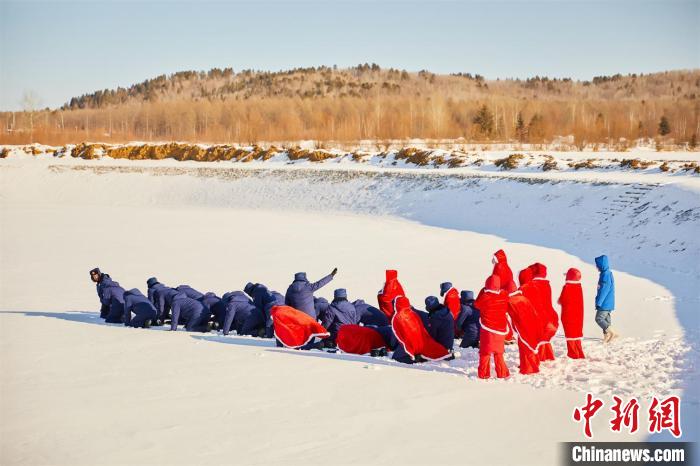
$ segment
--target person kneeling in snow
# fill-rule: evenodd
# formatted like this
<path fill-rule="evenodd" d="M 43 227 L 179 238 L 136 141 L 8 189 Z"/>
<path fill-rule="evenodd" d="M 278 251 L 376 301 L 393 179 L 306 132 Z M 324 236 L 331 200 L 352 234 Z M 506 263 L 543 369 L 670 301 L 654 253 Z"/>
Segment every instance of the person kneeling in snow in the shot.
<path fill-rule="evenodd" d="M 264 329 L 264 320 L 262 311 L 258 310 L 245 292 L 235 291 L 226 296 L 227 300 L 225 305 L 223 319 L 221 326 L 224 336 L 228 335 L 230 331 L 235 330 L 238 335 L 259 336 Z"/>
<path fill-rule="evenodd" d="M 100 315 L 104 318 L 106 323 L 123 323 L 124 311 L 124 296 L 125 290 L 120 286 L 118 282 L 112 280 L 108 274 L 100 273 L 98 268 L 91 271 L 91 277 L 93 281 L 96 281 L 97 285 L 98 296 L 100 297 L 101 307 Z"/>
<path fill-rule="evenodd" d="M 398 342 L 396 349 L 391 358 L 403 363 L 411 364 L 428 360 L 440 360 L 449 358 L 451 354 L 445 347 L 433 339 L 426 329 L 423 318 L 411 306 L 409 301 L 406 297 L 400 296 L 394 299 L 394 308 L 391 327 Z"/>
<path fill-rule="evenodd" d="M 147 296 L 149 301 L 155 306 L 157 306 L 156 295 L 158 291 L 168 288 L 163 284 L 158 281 L 156 277 L 151 277 L 146 281 L 147 287 Z"/>
<path fill-rule="evenodd" d="M 531 302 L 523 295 L 522 291 L 518 290 L 514 282 L 510 281 L 505 289 L 508 294 L 508 313 L 517 335 L 520 363 L 520 374 L 533 374 L 539 372 L 539 359 L 537 355 L 537 351 L 538 345 L 541 339 L 541 326 L 535 309 Z"/>
<path fill-rule="evenodd" d="M 508 300 L 507 295 L 501 291 L 500 279 L 495 275 L 491 275 L 486 281 L 476 300 L 474 305 L 480 312 L 480 323 L 481 327 L 479 347 L 480 359 L 478 369 L 478 377 L 483 379 L 490 378 L 490 360 L 493 353 L 497 378 L 504 378 L 510 375 L 508 368 L 503 357 L 505 337 L 508 333 L 509 329 L 507 318 Z"/>
<path fill-rule="evenodd" d="M 124 325 L 137 328 L 149 328 L 156 317 L 156 310 L 150 300 L 137 289 L 132 289 L 124 293 Z M 132 312 L 134 316 L 132 319 Z"/>
<path fill-rule="evenodd" d="M 174 289 L 178 290 L 176 291 L 183 293 L 188 297 L 192 299 L 198 300 L 199 299 L 203 296 L 203 293 L 193 288 L 189 285 L 180 285 Z"/>
<path fill-rule="evenodd" d="M 463 290 L 460 295 L 461 310 L 456 322 L 456 327 L 462 332 L 462 340 L 459 347 L 466 348 L 479 348 L 479 338 L 480 326 L 479 321 L 480 315 L 479 310 L 474 307 L 474 296 L 472 291 L 467 290 Z"/>
<path fill-rule="evenodd" d="M 445 282 L 440 284 L 440 296 L 444 296 L 443 305 L 448 308 L 451 313 L 454 321 L 455 319 L 455 322 L 461 309 L 460 301 L 460 297 L 457 289 L 453 287 L 451 282 Z"/>
<path fill-rule="evenodd" d="M 360 323 L 366 326 L 370 326 L 381 327 L 389 325 L 389 321 L 384 313 L 379 309 L 370 305 L 361 299 L 358 299 L 352 303 L 355 307 Z"/>
<path fill-rule="evenodd" d="M 386 356 L 387 345 L 381 332 L 375 327 L 350 324 L 351 325 L 343 325 L 339 330 L 336 339 L 337 346 L 340 351 L 351 354 L 368 355 L 375 357 Z"/>
<path fill-rule="evenodd" d="M 379 292 L 377 296 L 379 308 L 385 315 L 389 321 L 392 318 L 394 310 L 394 301 L 396 297 L 405 295 L 403 288 L 397 278 L 398 274 L 396 270 L 385 270 L 385 283 L 383 287 Z"/>
<path fill-rule="evenodd" d="M 595 321 L 600 326 L 604 333 L 604 342 L 607 343 L 619 335 L 611 329 L 611 313 L 614 309 L 615 305 L 615 290 L 613 274 L 609 267 L 609 260 L 605 254 L 595 258 L 595 262 L 600 274 L 595 301 L 596 311 Z"/>
<path fill-rule="evenodd" d="M 287 348 L 307 350 L 320 348 L 320 340 L 330 337 L 330 333 L 319 323 L 312 317 L 306 313 L 286 305 L 272 306 L 271 313 L 274 335 L 277 340 L 278 346 L 283 346 Z"/>
<path fill-rule="evenodd" d="M 186 331 L 208 332 L 210 329 L 208 325 L 208 316 L 204 311 L 204 305 L 195 299 L 188 297 L 183 291 L 175 295 L 172 300 L 171 307 L 172 312 L 171 331 L 176 331 L 177 327 L 181 320 L 184 321 Z"/>
<path fill-rule="evenodd" d="M 288 306 L 306 313 L 314 319 L 316 319 L 317 315 L 314 304 L 314 292 L 326 285 L 333 279 L 337 272 L 337 267 L 332 272 L 318 281 L 314 283 L 309 282 L 305 272 L 299 272 L 294 275 L 294 280 L 288 288 L 285 297 L 285 304 Z"/>
<path fill-rule="evenodd" d="M 584 312 L 582 288 L 580 282 L 581 278 L 581 274 L 579 270 L 571 267 L 566 274 L 566 282 L 562 289 L 558 302 L 561 306 L 561 322 L 563 326 L 567 344 L 567 354 L 570 359 L 581 359 L 585 358 L 582 347 L 583 329 L 583 312 Z"/>
<path fill-rule="evenodd" d="M 454 345 L 455 323 L 451 311 L 444 305 L 440 303 L 437 297 L 433 296 L 429 296 L 425 300 L 426 309 L 429 315 L 429 326 L 428 330 L 430 335 L 433 339 L 444 347 L 451 353 Z"/>
<path fill-rule="evenodd" d="M 341 288 L 334 291 L 334 299 L 323 313 L 319 315 L 322 326 L 328 330 L 330 337 L 324 341 L 326 347 L 334 347 L 336 344 L 336 338 L 340 329 L 345 325 L 358 324 L 359 320 L 355 306 L 348 301 L 346 289 Z"/>

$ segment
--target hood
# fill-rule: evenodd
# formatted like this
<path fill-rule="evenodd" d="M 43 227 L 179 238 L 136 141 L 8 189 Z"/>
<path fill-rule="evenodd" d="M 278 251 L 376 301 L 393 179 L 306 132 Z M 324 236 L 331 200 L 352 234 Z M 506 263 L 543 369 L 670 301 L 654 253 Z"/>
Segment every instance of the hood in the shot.
<path fill-rule="evenodd" d="M 497 275 L 492 275 L 487 278 L 487 279 L 485 283 L 485 288 L 488 290 L 496 291 L 500 291 L 501 289 L 501 284 L 500 279 Z"/>
<path fill-rule="evenodd" d="M 314 297 L 314 303 L 315 305 L 320 303 L 324 304 L 328 304 L 328 300 L 326 298 L 320 297 Z"/>
<path fill-rule="evenodd" d="M 500 249 L 494 253 L 494 257 L 497 263 L 507 263 L 507 257 L 505 253 L 502 249 Z"/>
<path fill-rule="evenodd" d="M 386 282 L 393 281 L 391 280 L 396 280 L 398 276 L 398 274 L 396 270 L 386 270 L 385 274 L 385 278 Z"/>
<path fill-rule="evenodd" d="M 243 291 L 249 295 L 252 295 L 253 291 L 256 286 L 256 285 L 251 282 L 248 282 L 245 286 Z"/>
<path fill-rule="evenodd" d="M 394 306 L 394 311 L 397 312 L 408 310 L 410 311 L 411 309 L 410 301 L 406 297 L 402 296 L 399 296 L 394 299 L 393 308 Z"/>
<path fill-rule="evenodd" d="M 127 295 L 131 295 L 144 297 L 144 296 L 140 290 L 136 288 L 128 290 L 124 294 L 126 298 Z"/>
<path fill-rule="evenodd" d="M 547 274 L 547 269 L 545 265 L 540 263 L 535 263 L 530 266 L 534 277 L 537 278 L 546 278 Z"/>
<path fill-rule="evenodd" d="M 607 256 L 606 255 L 602 255 L 595 258 L 595 263 L 599 271 L 605 271 L 609 270 L 609 260 Z"/>
<path fill-rule="evenodd" d="M 578 269 L 574 268 L 571 268 L 567 271 L 566 276 L 566 281 L 580 281 L 581 279 L 581 273 Z"/>
<path fill-rule="evenodd" d="M 473 301 L 474 299 L 474 295 L 473 291 L 467 290 L 463 290 L 460 294 L 460 299 L 462 303 L 466 303 L 469 301 Z"/>
<path fill-rule="evenodd" d="M 525 268 L 519 272 L 519 280 L 520 286 L 522 286 L 528 283 L 532 280 L 533 276 L 532 270 L 529 268 Z"/>
<path fill-rule="evenodd" d="M 151 277 L 146 282 L 148 287 L 150 288 L 159 283 L 156 277 Z"/>
<path fill-rule="evenodd" d="M 517 287 L 514 281 L 509 281 L 503 288 L 509 295 L 517 290 Z"/>
<path fill-rule="evenodd" d="M 307 277 L 305 272 L 299 272 L 294 274 L 294 281 L 308 281 Z"/>
<path fill-rule="evenodd" d="M 451 282 L 445 282 L 440 284 L 440 296 L 444 296 L 453 286 Z"/>
<path fill-rule="evenodd" d="M 347 299 L 347 293 L 346 289 L 342 288 L 341 288 L 334 290 L 334 299 Z"/>
<path fill-rule="evenodd" d="M 433 296 L 429 296 L 425 298 L 425 303 L 426 309 L 430 312 L 437 310 L 441 305 L 437 297 Z"/>

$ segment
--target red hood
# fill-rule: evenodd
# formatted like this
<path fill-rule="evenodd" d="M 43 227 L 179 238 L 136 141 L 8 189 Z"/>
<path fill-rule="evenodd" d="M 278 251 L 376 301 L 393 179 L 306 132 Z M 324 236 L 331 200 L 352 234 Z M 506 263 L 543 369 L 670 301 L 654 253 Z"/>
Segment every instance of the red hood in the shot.
<path fill-rule="evenodd" d="M 566 280 L 569 281 L 580 281 L 581 279 L 581 273 L 578 269 L 574 268 L 571 268 L 567 271 L 566 276 Z"/>
<path fill-rule="evenodd" d="M 401 311 L 410 310 L 411 310 L 411 307 L 410 302 L 407 297 L 401 296 L 400 296 L 394 299 L 394 311 L 397 313 Z"/>
<path fill-rule="evenodd" d="M 507 257 L 505 253 L 502 249 L 497 250 L 494 255 L 498 263 L 502 263 L 507 264 Z"/>
<path fill-rule="evenodd" d="M 530 266 L 532 271 L 535 278 L 546 278 L 547 274 L 547 270 L 546 266 L 540 263 L 535 263 Z"/>
<path fill-rule="evenodd" d="M 386 273 L 386 277 L 385 281 L 388 282 L 393 281 L 391 280 L 396 280 L 398 276 L 398 274 L 396 270 L 386 270 L 385 275 Z"/>
<path fill-rule="evenodd" d="M 528 283 L 532 280 L 533 276 L 531 268 L 527 268 L 522 270 L 519 272 L 519 280 L 520 286 L 522 286 L 527 283 Z"/>
<path fill-rule="evenodd" d="M 485 288 L 488 290 L 499 291 L 501 290 L 501 286 L 500 279 L 497 275 L 492 275 L 487 278 L 487 279 L 485 283 Z"/>

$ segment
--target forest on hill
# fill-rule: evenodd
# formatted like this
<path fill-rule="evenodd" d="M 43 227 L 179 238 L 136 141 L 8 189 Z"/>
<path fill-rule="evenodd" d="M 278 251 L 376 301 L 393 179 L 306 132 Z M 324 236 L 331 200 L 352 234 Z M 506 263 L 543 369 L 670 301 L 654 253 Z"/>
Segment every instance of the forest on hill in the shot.
<path fill-rule="evenodd" d="M 536 76 L 528 79 L 488 79 L 472 73 L 437 74 L 427 71 L 411 72 L 366 63 L 351 68 L 323 67 L 299 68 L 276 72 L 214 68 L 208 71 L 185 71 L 153 78 L 126 88 L 108 89 L 73 97 L 58 109 L 37 108 L 35 96 L 27 95 L 22 112 L 0 112 L 0 144 L 46 143 L 61 144 L 94 141 L 115 143 L 127 141 L 175 141 L 248 144 L 269 141 L 315 140 L 348 143 L 361 140 L 449 139 L 470 142 L 514 142 L 545 144 L 566 136 L 578 147 L 594 144 L 624 146 L 642 138 L 695 148 L 700 126 L 700 70 L 672 71 L 649 74 L 600 76 L 587 81 Z"/>

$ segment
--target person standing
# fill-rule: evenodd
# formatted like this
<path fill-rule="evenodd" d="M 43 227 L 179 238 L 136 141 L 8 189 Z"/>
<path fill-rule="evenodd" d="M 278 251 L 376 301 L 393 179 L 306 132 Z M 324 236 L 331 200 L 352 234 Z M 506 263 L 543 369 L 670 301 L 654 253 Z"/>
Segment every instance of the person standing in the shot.
<path fill-rule="evenodd" d="M 606 255 L 602 255 L 595 258 L 595 263 L 599 273 L 597 292 L 595 300 L 596 313 L 595 320 L 603 331 L 604 335 L 603 341 L 606 343 L 619 336 L 611 327 L 611 314 L 615 307 L 615 291 L 614 278 L 609 266 L 609 260 Z"/>

